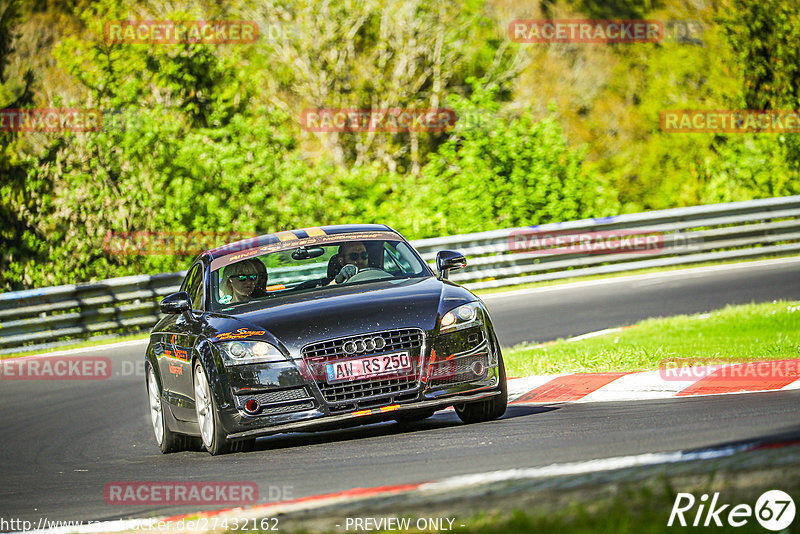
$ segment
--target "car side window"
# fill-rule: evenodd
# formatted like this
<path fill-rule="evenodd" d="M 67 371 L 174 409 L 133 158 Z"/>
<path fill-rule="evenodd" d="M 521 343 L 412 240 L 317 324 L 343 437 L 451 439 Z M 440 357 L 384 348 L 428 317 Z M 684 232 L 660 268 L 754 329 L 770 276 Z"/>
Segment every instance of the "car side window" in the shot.
<path fill-rule="evenodd" d="M 384 247 L 384 270 L 396 275 L 401 274 L 410 274 L 414 272 L 414 269 L 407 259 L 403 257 L 403 253 L 399 248 L 400 243 L 395 244 L 389 242 L 385 242 Z"/>
<path fill-rule="evenodd" d="M 181 291 L 186 291 L 191 299 L 193 309 L 202 310 L 203 304 L 203 274 L 201 264 L 196 264 L 191 269 L 187 275 L 181 287 Z"/>

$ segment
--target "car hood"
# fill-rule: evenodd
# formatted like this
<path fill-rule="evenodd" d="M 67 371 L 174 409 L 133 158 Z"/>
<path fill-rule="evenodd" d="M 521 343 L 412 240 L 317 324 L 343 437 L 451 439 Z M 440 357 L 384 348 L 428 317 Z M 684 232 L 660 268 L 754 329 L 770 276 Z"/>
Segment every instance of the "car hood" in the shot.
<path fill-rule="evenodd" d="M 265 309 L 263 302 L 250 305 L 238 315 L 209 314 L 209 323 L 218 334 L 212 339 L 220 339 L 219 334 L 243 330 L 253 332 L 251 339 L 264 338 L 270 340 L 272 336 L 287 349 L 293 357 L 299 357 L 301 348 L 308 343 L 371 332 L 414 327 L 429 331 L 435 328 L 441 314 L 459 305 L 477 299 L 469 291 L 450 282 L 430 277 L 383 281 L 329 288 L 300 295 L 276 297 Z"/>

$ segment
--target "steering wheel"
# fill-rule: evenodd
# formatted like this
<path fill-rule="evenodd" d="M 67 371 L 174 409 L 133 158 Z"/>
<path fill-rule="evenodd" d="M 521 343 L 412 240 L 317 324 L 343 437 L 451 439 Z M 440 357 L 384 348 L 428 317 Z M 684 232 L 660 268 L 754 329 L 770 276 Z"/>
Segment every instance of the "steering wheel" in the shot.
<path fill-rule="evenodd" d="M 388 274 L 382 269 L 374 267 L 366 267 L 360 268 L 353 264 L 349 264 L 344 266 L 337 277 L 337 283 L 347 283 L 353 281 L 358 281 L 374 279 L 384 277 L 377 273 Z M 338 280 L 339 277 L 343 277 L 341 281 Z"/>
<path fill-rule="evenodd" d="M 388 273 L 384 270 L 379 268 L 373 267 L 366 267 L 364 268 L 360 268 L 357 273 L 349 278 L 347 282 L 359 281 L 372 280 L 381 278 L 392 277 L 392 275 Z"/>

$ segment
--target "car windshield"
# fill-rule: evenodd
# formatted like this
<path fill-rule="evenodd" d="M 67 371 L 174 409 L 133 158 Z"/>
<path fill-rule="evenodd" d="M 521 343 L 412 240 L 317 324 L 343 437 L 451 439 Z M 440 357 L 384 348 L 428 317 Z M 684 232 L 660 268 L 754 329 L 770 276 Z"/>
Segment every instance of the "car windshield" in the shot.
<path fill-rule="evenodd" d="M 430 270 L 418 257 L 407 243 L 399 239 L 351 239 L 332 241 L 328 235 L 325 242 L 296 245 L 286 244 L 270 247 L 279 249 L 259 255 L 248 251 L 243 254 L 233 255 L 231 260 L 211 271 L 210 284 L 212 309 L 216 311 L 234 310 L 238 305 L 254 301 L 264 300 L 291 293 L 322 291 L 344 284 L 366 284 L 382 280 L 399 279 L 431 276 Z M 237 259 L 245 255 L 247 259 Z"/>

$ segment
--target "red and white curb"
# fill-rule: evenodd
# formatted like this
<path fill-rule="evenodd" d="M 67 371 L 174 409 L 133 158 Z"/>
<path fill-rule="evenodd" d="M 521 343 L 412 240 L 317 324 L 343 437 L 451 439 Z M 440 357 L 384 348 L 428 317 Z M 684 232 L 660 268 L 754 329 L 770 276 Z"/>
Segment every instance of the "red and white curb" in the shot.
<path fill-rule="evenodd" d="M 585 373 L 527 377 L 509 379 L 509 402 L 515 404 L 532 403 L 629 401 L 722 394 L 800 389 L 800 358 L 768 362 L 749 362 L 691 367 L 666 368 L 657 371 Z"/>

